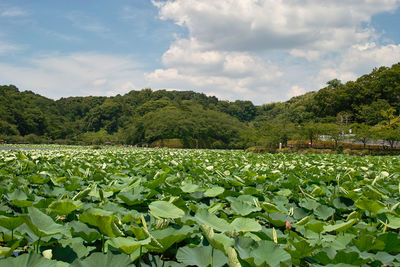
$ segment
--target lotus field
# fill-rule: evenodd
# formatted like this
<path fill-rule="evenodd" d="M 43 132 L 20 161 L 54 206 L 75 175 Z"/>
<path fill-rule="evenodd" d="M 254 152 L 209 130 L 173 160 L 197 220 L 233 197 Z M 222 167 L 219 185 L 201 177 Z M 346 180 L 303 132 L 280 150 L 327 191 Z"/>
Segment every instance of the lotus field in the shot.
<path fill-rule="evenodd" d="M 342 155 L 255 154 L 238 151 L 113 148 L 101 149 L 57 147 L 53 150 L 0 150 L 0 266 L 217 266 L 384 266 L 400 266 L 400 157 L 362 157 Z"/>

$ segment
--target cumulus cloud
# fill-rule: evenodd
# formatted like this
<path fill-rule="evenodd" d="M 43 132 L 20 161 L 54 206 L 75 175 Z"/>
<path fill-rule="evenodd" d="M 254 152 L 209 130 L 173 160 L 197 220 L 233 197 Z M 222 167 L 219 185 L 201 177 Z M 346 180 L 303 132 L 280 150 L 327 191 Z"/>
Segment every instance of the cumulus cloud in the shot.
<path fill-rule="evenodd" d="M 173 20 L 176 24 L 188 29 L 188 38 L 178 38 L 162 56 L 163 69 L 159 69 L 145 75 L 149 85 L 171 88 L 193 89 L 218 95 L 222 95 L 231 100 L 238 99 L 250 99 L 259 104 L 271 101 L 282 100 L 301 92 L 318 89 L 331 79 L 338 78 L 344 80 L 353 79 L 377 66 L 394 64 L 399 60 L 398 45 L 394 44 L 385 46 L 380 44 L 381 34 L 376 32 L 370 25 L 371 17 L 379 13 L 393 11 L 400 5 L 400 0 L 341 0 L 337 1 L 297 0 L 280 1 L 270 0 L 206 0 L 202 1 L 190 0 L 172 0 L 168 1 L 152 1 L 158 7 L 160 20 Z"/>
<path fill-rule="evenodd" d="M 250 95 L 257 92 L 266 94 L 270 89 L 265 86 L 265 84 L 279 78 L 282 74 L 278 67 L 256 55 L 246 52 L 207 50 L 201 50 L 195 40 L 179 40 L 171 45 L 170 49 L 163 55 L 162 60 L 167 69 L 158 69 L 153 72 L 146 75 L 146 79 L 151 87 L 161 87 L 169 89 L 181 88 L 182 89 L 196 89 L 202 92 L 214 95 L 221 95 L 223 99 L 235 99 L 239 95 Z"/>
<path fill-rule="evenodd" d="M 360 74 L 365 74 L 371 72 L 373 68 L 382 66 L 391 66 L 393 63 L 400 62 L 400 44 L 396 45 L 392 44 L 388 45 L 380 46 L 373 43 L 366 43 L 362 45 L 355 45 L 346 50 L 337 61 L 339 63 L 328 63 L 321 67 L 316 78 L 316 84 L 320 84 L 321 86 L 330 80 L 337 78 L 345 82 L 345 81 L 354 80 L 358 78 Z"/>
<path fill-rule="evenodd" d="M 306 91 L 306 89 L 301 87 L 297 85 L 293 85 L 295 86 L 292 86 L 287 94 L 287 97 L 291 98 L 297 96 L 304 94 Z"/>
<path fill-rule="evenodd" d="M 273 0 L 244 0 L 240 1 L 228 0 L 206 0 L 202 1 L 190 0 L 176 0 L 163 2 L 153 2 L 160 9 L 160 18 L 173 20 L 177 24 L 188 28 L 192 37 L 196 38 L 199 44 L 207 48 L 226 50 L 262 50 L 274 48 L 282 49 L 298 48 L 304 46 L 319 47 L 323 46 L 327 49 L 334 49 L 353 41 L 365 37 L 366 33 L 359 27 L 361 22 L 369 22 L 372 15 L 395 9 L 399 5 L 399 0 L 356 0 L 352 1 L 344 0 L 338 1 L 298 0 L 279 1 Z"/>
<path fill-rule="evenodd" d="M 95 53 L 75 53 L 71 54 L 49 54 L 36 57 L 25 62 L 25 67 L 18 66 L 5 63 L 0 63 L 0 79 L 5 83 L 13 83 L 22 89 L 31 89 L 40 94 L 53 98 L 81 95 L 113 95 L 126 93 L 134 89 L 141 89 L 134 86 L 134 83 L 144 85 L 143 76 L 143 72 L 139 71 L 139 66 L 133 59 L 126 57 Z"/>

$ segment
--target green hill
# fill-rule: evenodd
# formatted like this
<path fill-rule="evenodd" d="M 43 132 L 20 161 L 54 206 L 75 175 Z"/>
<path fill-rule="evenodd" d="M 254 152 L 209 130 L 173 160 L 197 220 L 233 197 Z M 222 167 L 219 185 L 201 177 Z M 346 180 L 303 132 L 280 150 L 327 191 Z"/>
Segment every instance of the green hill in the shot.
<path fill-rule="evenodd" d="M 238 100 L 234 102 L 222 101 L 215 97 L 190 91 L 173 91 L 144 89 L 113 97 L 74 97 L 62 98 L 55 101 L 29 91 L 19 91 L 14 85 L 0 86 L 0 139 L 18 142 L 41 142 L 98 143 L 110 142 L 134 144 L 151 144 L 159 140 L 180 139 L 185 147 L 221 147 L 235 148 L 281 142 L 291 138 L 301 138 L 300 128 L 305 129 L 307 124 L 332 125 L 357 123 L 372 126 L 399 115 L 400 103 L 400 63 L 390 67 L 381 67 L 353 81 L 344 84 L 336 79 L 328 82 L 326 87 L 316 92 L 310 92 L 287 101 L 256 106 L 249 101 Z"/>

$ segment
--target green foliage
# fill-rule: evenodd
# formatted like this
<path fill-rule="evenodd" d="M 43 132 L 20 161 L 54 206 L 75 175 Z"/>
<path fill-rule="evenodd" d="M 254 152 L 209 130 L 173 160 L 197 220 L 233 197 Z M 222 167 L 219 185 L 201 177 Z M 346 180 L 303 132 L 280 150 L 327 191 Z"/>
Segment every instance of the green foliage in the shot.
<path fill-rule="evenodd" d="M 362 142 L 365 148 L 368 141 L 372 139 L 374 135 L 371 127 L 367 125 L 363 124 L 354 124 L 352 128 L 354 132 L 355 136 L 355 139 Z"/>
<path fill-rule="evenodd" d="M 233 266 L 303 266 L 311 262 L 315 265 L 344 264 L 379 266 L 386 264 L 395 266 L 399 264 L 400 242 L 398 231 L 400 227 L 399 156 L 363 157 L 343 155 L 257 154 L 228 150 L 147 149 L 105 147 L 101 150 L 79 147 L 59 147 L 55 150 L 0 150 L 0 243 L 0 265 L 21 266 L 133 266 L 137 265 L 166 266 L 194 265 L 199 266 L 225 266 L 228 262 Z"/>

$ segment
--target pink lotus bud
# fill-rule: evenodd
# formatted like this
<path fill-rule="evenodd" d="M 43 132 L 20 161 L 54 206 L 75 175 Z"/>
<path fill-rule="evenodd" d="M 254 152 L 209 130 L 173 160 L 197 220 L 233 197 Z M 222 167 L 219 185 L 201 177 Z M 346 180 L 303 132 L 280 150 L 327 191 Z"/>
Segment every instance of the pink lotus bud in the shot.
<path fill-rule="evenodd" d="M 293 227 L 292 226 L 289 221 L 286 221 L 286 229 L 290 229 L 289 230 Z"/>

